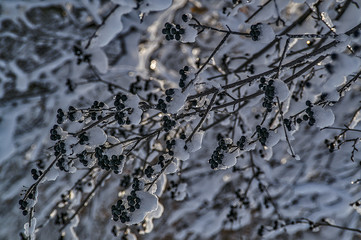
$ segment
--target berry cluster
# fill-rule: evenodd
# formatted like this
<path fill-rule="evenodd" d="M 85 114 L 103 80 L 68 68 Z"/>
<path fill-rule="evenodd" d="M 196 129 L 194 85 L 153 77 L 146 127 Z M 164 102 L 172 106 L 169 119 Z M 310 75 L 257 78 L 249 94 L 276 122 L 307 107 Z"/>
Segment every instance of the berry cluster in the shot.
<path fill-rule="evenodd" d="M 163 121 L 163 125 L 165 132 L 169 132 L 176 124 L 176 121 L 172 120 L 169 116 L 163 116 L 162 121 Z"/>
<path fill-rule="evenodd" d="M 291 131 L 291 123 L 292 123 L 289 119 L 285 118 L 283 122 L 288 131 Z M 298 123 L 298 118 L 297 121 Z"/>
<path fill-rule="evenodd" d="M 121 222 L 124 223 L 131 220 L 130 219 L 130 218 L 125 209 L 126 209 L 125 205 L 124 205 L 122 200 L 118 200 L 116 205 L 112 205 L 111 209 L 112 211 L 113 219 L 114 221 L 118 221 L 120 219 Z"/>
<path fill-rule="evenodd" d="M 326 72 L 327 71 L 329 74 L 333 74 L 334 72 L 334 68 L 332 64 L 328 63 L 325 65 Z"/>
<path fill-rule="evenodd" d="M 329 74 L 333 74 L 335 72 L 334 69 L 334 65 L 330 63 L 327 63 L 325 66 L 326 70 Z M 332 53 L 330 56 L 333 61 L 334 61 L 338 59 L 338 55 L 336 53 Z"/>
<path fill-rule="evenodd" d="M 19 200 L 20 209 L 24 212 L 23 213 L 24 216 L 28 214 L 28 210 L 26 209 L 29 203 L 25 200 L 25 201 L 21 199 L 22 200 Z"/>
<path fill-rule="evenodd" d="M 238 191 L 236 192 L 235 192 L 238 199 L 243 205 L 246 208 L 248 208 L 250 204 L 249 198 L 248 198 L 246 194 L 243 194 Z"/>
<path fill-rule="evenodd" d="M 64 141 L 58 141 L 54 146 L 55 156 L 59 156 L 61 154 L 65 154 L 66 152 L 65 145 Z"/>
<path fill-rule="evenodd" d="M 267 145 L 264 143 L 266 143 L 268 136 L 269 138 L 269 133 L 267 129 L 266 128 L 262 128 L 260 125 L 257 125 L 256 128 L 258 138 L 261 144 L 264 146 Z"/>
<path fill-rule="evenodd" d="M 236 209 L 237 209 L 237 206 L 233 206 L 233 204 L 230 208 L 230 210 L 228 214 L 227 215 L 227 219 L 232 223 L 238 219 L 238 213 Z"/>
<path fill-rule="evenodd" d="M 133 171 L 132 176 L 135 178 L 141 177 L 143 174 L 143 170 L 142 169 L 138 167 L 139 168 L 135 168 Z"/>
<path fill-rule="evenodd" d="M 88 164 L 88 160 L 86 160 L 86 156 L 87 152 L 85 149 L 84 151 L 76 155 L 80 162 L 81 162 L 86 168 Z"/>
<path fill-rule="evenodd" d="M 125 103 L 128 99 L 129 98 L 125 95 L 120 93 L 118 93 L 115 98 L 114 105 L 118 111 L 119 111 L 125 108 L 124 101 Z"/>
<path fill-rule="evenodd" d="M 164 113 L 167 113 L 167 106 L 164 100 L 162 99 L 158 99 L 158 104 L 156 105 L 156 109 L 160 110 Z"/>
<path fill-rule="evenodd" d="M 151 178 L 154 171 L 155 170 L 151 167 L 153 166 L 149 166 L 144 170 L 144 174 L 149 178 Z"/>
<path fill-rule="evenodd" d="M 120 182 L 120 186 L 124 188 L 124 189 L 128 188 L 131 184 L 131 177 L 129 175 L 125 175 L 125 177 L 124 175 Z"/>
<path fill-rule="evenodd" d="M 314 112 L 313 114 L 312 108 L 313 106 L 311 102 L 312 101 L 307 100 L 306 103 L 307 108 L 306 109 L 306 114 L 301 117 L 303 118 L 297 118 L 296 121 L 299 124 L 303 122 L 304 121 L 308 121 L 308 125 L 312 126 L 315 124 L 316 120 L 313 116 Z M 288 131 L 291 131 L 291 121 L 287 118 L 283 120 L 283 122 L 287 128 Z"/>
<path fill-rule="evenodd" d="M 241 136 L 241 138 L 237 141 L 237 145 L 240 149 L 244 149 L 244 145 L 246 141 L 246 137 L 245 136 Z"/>
<path fill-rule="evenodd" d="M 117 121 L 119 125 L 128 124 L 128 125 L 132 123 L 131 122 L 129 118 L 125 116 L 127 115 L 123 112 L 117 112 L 114 117 L 116 121 Z"/>
<path fill-rule="evenodd" d="M 78 136 L 79 140 L 79 144 L 82 145 L 84 145 L 89 139 L 89 137 L 85 135 L 87 134 L 84 132 L 82 133 Z"/>
<path fill-rule="evenodd" d="M 57 111 L 57 122 L 58 124 L 62 124 L 64 120 L 65 119 L 63 119 L 65 115 L 62 109 L 60 107 Z"/>
<path fill-rule="evenodd" d="M 114 117 L 116 121 L 117 121 L 119 125 L 128 124 L 128 125 L 132 123 L 131 122 L 129 118 L 128 118 L 124 112 L 119 112 L 125 108 L 125 106 L 124 101 L 125 103 L 128 99 L 129 98 L 125 95 L 118 93 L 116 96 L 114 103 L 114 105 L 116 108 L 118 112 L 116 113 Z"/>
<path fill-rule="evenodd" d="M 224 139 L 220 139 L 218 142 L 218 145 L 216 149 L 213 153 L 211 157 L 208 162 L 210 163 L 212 169 L 213 169 L 217 168 L 219 164 L 222 164 L 222 161 L 224 157 L 224 152 L 227 151 L 228 148 L 226 143 Z"/>
<path fill-rule="evenodd" d="M 330 154 L 331 153 L 335 151 L 335 147 L 336 145 L 334 141 L 331 142 L 331 141 L 327 139 L 326 138 L 324 142 L 329 150 Z"/>
<path fill-rule="evenodd" d="M 183 14 L 182 17 L 183 22 L 188 22 L 190 20 L 188 15 L 187 14 Z"/>
<path fill-rule="evenodd" d="M 133 190 L 131 192 L 129 196 L 127 196 L 127 204 L 124 203 L 123 200 L 118 200 L 116 205 L 112 205 L 111 209 L 112 209 L 113 220 L 116 221 L 120 220 L 123 223 L 130 221 L 129 212 L 134 212 L 135 210 L 140 208 L 141 199 L 137 196 L 136 191 L 140 191 L 140 182 L 138 178 L 134 178 L 132 186 Z M 126 208 L 126 205 L 128 205 L 128 208 Z"/>
<path fill-rule="evenodd" d="M 55 224 L 58 225 L 65 225 L 63 224 L 67 223 L 68 219 L 68 213 L 66 212 L 62 212 L 56 215 Z"/>
<path fill-rule="evenodd" d="M 175 92 L 174 89 L 167 89 L 165 93 L 166 93 L 167 97 L 166 95 L 166 102 L 171 102 L 173 100 L 172 96 Z"/>
<path fill-rule="evenodd" d="M 264 229 L 265 229 L 263 225 L 261 225 L 257 232 L 257 233 L 261 238 L 264 234 Z"/>
<path fill-rule="evenodd" d="M 61 157 L 63 158 L 61 158 L 57 161 L 56 165 L 61 171 L 68 172 L 69 170 L 69 162 L 67 162 L 65 158 Z"/>
<path fill-rule="evenodd" d="M 88 111 L 90 112 L 91 119 L 94 120 L 98 119 L 98 121 L 101 117 L 101 116 L 100 114 L 97 118 L 97 111 L 98 109 L 102 109 L 105 105 L 104 102 L 102 102 L 94 101 L 91 107 L 92 110 Z"/>
<path fill-rule="evenodd" d="M 186 83 L 185 85 L 185 82 L 188 76 L 185 74 L 189 71 L 189 67 L 188 66 L 184 66 L 184 68 L 179 71 L 179 73 L 181 76 L 179 83 L 179 87 L 181 88 L 185 87 Z"/>
<path fill-rule="evenodd" d="M 77 56 L 77 63 L 78 65 L 82 63 L 83 62 L 90 62 L 90 59 L 91 55 L 89 54 L 83 54 L 82 48 L 81 50 L 79 47 L 75 46 L 73 46 L 73 51 L 75 56 Z"/>
<path fill-rule="evenodd" d="M 335 73 L 334 72 L 334 65 L 330 63 L 329 63 L 325 65 L 326 70 L 331 74 Z M 338 55 L 336 53 L 332 53 L 330 56 L 333 61 L 337 60 L 338 59 Z"/>
<path fill-rule="evenodd" d="M 38 179 L 43 172 L 40 170 L 32 169 L 31 172 L 32 176 L 34 180 L 38 180 Z"/>
<path fill-rule="evenodd" d="M 166 143 L 167 146 L 166 147 L 168 151 L 168 154 L 171 156 L 175 155 L 174 154 L 174 152 L 172 150 L 173 146 L 175 146 L 176 142 L 174 139 L 172 140 L 167 140 Z"/>
<path fill-rule="evenodd" d="M 257 24 L 251 26 L 251 29 L 250 34 L 252 38 L 253 41 L 258 41 L 259 39 L 259 37 L 261 33 L 261 23 L 257 23 Z"/>
<path fill-rule="evenodd" d="M 68 87 L 68 91 L 70 92 L 74 92 L 76 86 L 74 84 L 71 79 L 68 78 L 66 82 L 66 86 Z"/>
<path fill-rule="evenodd" d="M 119 166 L 125 158 L 125 156 L 123 155 L 115 156 L 117 155 L 112 155 L 110 159 L 109 158 L 107 155 L 103 155 L 103 149 L 99 147 L 96 147 L 95 150 L 95 156 L 98 160 L 98 165 L 103 169 L 108 170 L 106 171 L 113 170 L 115 174 L 118 174 L 119 172 Z"/>
<path fill-rule="evenodd" d="M 306 113 L 303 117 L 304 122 L 305 121 L 308 121 L 308 123 L 311 127 L 312 126 L 314 125 L 316 121 L 314 117 L 314 112 L 312 111 L 312 107 L 313 107 L 312 103 L 308 100 L 307 102 L 306 100 L 306 104 L 308 107 L 306 109 Z"/>
<path fill-rule="evenodd" d="M 176 196 L 177 188 L 178 188 L 178 184 L 172 180 L 169 183 L 169 187 L 168 185 L 167 190 L 171 193 L 171 197 L 173 200 Z"/>
<path fill-rule="evenodd" d="M 166 40 L 172 40 L 174 39 L 178 41 L 181 39 L 181 35 L 185 33 L 185 31 L 179 24 L 175 25 L 168 22 L 166 23 L 165 24 L 163 30 L 162 28 L 162 33 L 166 35 L 165 36 Z"/>
<path fill-rule="evenodd" d="M 312 105 L 311 101 L 307 100 L 306 103 L 307 107 L 305 111 L 307 113 L 303 115 L 302 118 L 297 118 L 296 121 L 299 124 L 303 122 L 304 121 L 308 121 L 308 123 L 311 127 L 312 126 L 314 125 L 316 121 L 314 117 L 314 113 L 312 110 L 313 105 Z M 287 127 L 288 131 L 291 131 L 291 120 L 287 119 L 284 119 L 284 125 Z"/>
<path fill-rule="evenodd" d="M 52 141 L 56 141 L 61 139 L 61 135 L 60 134 L 59 135 L 57 131 L 58 125 L 54 125 L 52 129 L 50 131 L 50 138 Z"/>
<path fill-rule="evenodd" d="M 165 162 L 165 157 L 162 155 L 160 155 L 158 159 L 158 164 L 163 168 L 165 165 L 164 160 Z"/>
<path fill-rule="evenodd" d="M 134 95 L 138 93 L 138 91 L 140 91 L 144 88 L 140 85 L 144 82 L 144 80 L 142 80 L 140 76 L 136 76 L 136 81 L 131 83 L 129 87 L 129 89 L 130 93 L 134 94 Z M 147 91 L 149 87 L 149 82 L 151 81 L 145 81 L 145 82 L 144 90 Z"/>
<path fill-rule="evenodd" d="M 186 139 L 186 135 L 183 133 L 180 134 L 180 139 L 185 140 Z"/>
<path fill-rule="evenodd" d="M 267 85 L 265 78 L 262 77 L 260 80 L 259 89 L 261 89 L 265 94 L 264 100 L 262 104 L 263 107 L 267 109 L 268 113 L 272 111 L 273 100 L 275 96 L 275 88 L 273 85 L 274 81 L 273 80 L 269 80 Z"/>
<path fill-rule="evenodd" d="M 71 106 L 69 106 L 68 111 L 68 119 L 73 122 L 75 121 L 75 115 L 76 111 L 77 111 L 75 107 Z"/>
<path fill-rule="evenodd" d="M 132 187 L 134 191 L 138 191 L 141 190 L 141 183 L 138 178 L 134 178 L 133 181 Z"/>

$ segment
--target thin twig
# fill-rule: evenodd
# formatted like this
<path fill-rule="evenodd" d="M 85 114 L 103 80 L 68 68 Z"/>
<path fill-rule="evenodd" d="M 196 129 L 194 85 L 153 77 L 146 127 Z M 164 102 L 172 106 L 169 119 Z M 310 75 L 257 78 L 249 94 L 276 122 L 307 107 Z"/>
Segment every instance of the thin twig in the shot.
<path fill-rule="evenodd" d="M 31 187 L 27 190 L 23 199 L 23 201 L 26 201 L 28 199 L 29 195 L 39 184 L 43 179 L 45 176 L 50 170 L 56 162 L 57 162 L 61 155 L 60 155 L 56 157 L 52 162 L 44 171 L 42 174 L 35 183 L 31 185 Z"/>
<path fill-rule="evenodd" d="M 194 78 L 185 86 L 184 90 L 188 88 L 195 80 L 198 76 L 199 74 L 205 67 L 213 57 L 215 54 L 225 42 L 230 35 L 230 32 L 227 32 L 227 34 L 225 36 L 213 51 L 206 61 L 201 67 L 195 74 Z"/>
<path fill-rule="evenodd" d="M 296 157 L 292 147 L 289 140 L 286 127 L 284 123 L 284 120 L 282 108 L 278 97 L 276 97 L 278 106 L 279 107 L 279 111 L 281 118 L 281 122 L 282 120 L 281 124 L 282 124 L 285 135 L 286 140 L 288 144 L 289 148 L 293 158 L 295 158 Z"/>
<path fill-rule="evenodd" d="M 281 57 L 278 68 L 278 71 L 275 78 L 277 79 L 279 76 L 281 70 L 283 59 L 284 61 L 285 54 L 287 50 L 289 44 L 290 38 L 287 38 L 284 48 L 284 50 Z"/>
<path fill-rule="evenodd" d="M 213 96 L 205 112 L 201 119 L 188 138 L 187 138 L 186 142 L 189 142 L 192 138 L 193 136 L 198 130 L 202 125 L 213 105 L 217 95 L 217 91 Z"/>

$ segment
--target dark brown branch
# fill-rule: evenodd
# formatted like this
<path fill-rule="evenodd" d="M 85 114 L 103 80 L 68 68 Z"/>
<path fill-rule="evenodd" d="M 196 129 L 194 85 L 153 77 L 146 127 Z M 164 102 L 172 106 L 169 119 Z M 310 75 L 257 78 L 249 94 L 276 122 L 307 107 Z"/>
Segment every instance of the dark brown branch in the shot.
<path fill-rule="evenodd" d="M 184 89 L 187 89 L 189 85 L 191 85 L 198 76 L 199 74 L 209 62 L 213 57 L 215 54 L 225 42 L 230 35 L 230 32 L 227 32 L 227 34 L 225 36 L 217 46 L 206 61 L 202 66 L 195 74 L 194 78 L 190 81 Z"/>

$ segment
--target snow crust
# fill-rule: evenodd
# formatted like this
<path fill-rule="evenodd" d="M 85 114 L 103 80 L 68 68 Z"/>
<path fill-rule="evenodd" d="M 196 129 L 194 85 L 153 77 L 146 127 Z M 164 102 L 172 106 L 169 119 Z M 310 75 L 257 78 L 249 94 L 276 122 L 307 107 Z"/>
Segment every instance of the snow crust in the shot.
<path fill-rule="evenodd" d="M 137 191 L 137 195 L 141 200 L 140 208 L 135 210 L 130 216 L 130 221 L 125 224 L 130 225 L 138 223 L 139 223 L 144 220 L 145 216 L 149 213 L 154 211 L 157 210 L 158 204 L 158 198 L 154 195 L 147 192 L 141 191 Z"/>
<path fill-rule="evenodd" d="M 89 144 L 94 146 L 98 146 L 104 144 L 106 142 L 107 138 L 107 136 L 102 128 L 98 127 L 94 127 L 90 129 L 87 132 L 89 136 Z"/>
<path fill-rule="evenodd" d="M 333 125 L 334 121 L 335 121 L 335 117 L 331 109 L 325 109 L 319 106 L 315 106 L 314 108 L 313 106 L 314 117 L 316 121 L 316 123 L 315 123 L 317 127 L 322 128 L 327 127 Z"/>

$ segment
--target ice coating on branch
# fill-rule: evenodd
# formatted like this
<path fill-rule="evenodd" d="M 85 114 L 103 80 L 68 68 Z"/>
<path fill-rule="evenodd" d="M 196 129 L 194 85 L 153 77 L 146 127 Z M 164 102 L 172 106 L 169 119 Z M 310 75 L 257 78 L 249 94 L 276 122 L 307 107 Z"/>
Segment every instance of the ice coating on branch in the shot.
<path fill-rule="evenodd" d="M 276 130 L 274 131 L 269 131 L 269 135 L 266 142 L 266 146 L 270 148 L 272 148 L 274 146 L 280 141 L 281 137 L 280 132 Z"/>
<path fill-rule="evenodd" d="M 144 13 L 148 13 L 151 11 L 159 11 L 164 10 L 170 7 L 172 3 L 172 0 L 144 0 L 142 4 L 140 6 L 140 11 Z"/>
<path fill-rule="evenodd" d="M 279 80 L 275 80 L 273 84 L 275 88 L 275 94 L 279 99 L 280 103 L 281 102 L 285 101 L 288 97 L 289 95 L 289 91 L 288 87 L 284 82 Z"/>
<path fill-rule="evenodd" d="M 145 216 L 149 213 L 156 210 L 158 206 L 158 198 L 154 195 L 147 192 L 142 191 L 138 191 L 137 194 L 141 201 L 140 208 L 135 210 L 130 216 L 130 221 L 125 224 L 130 225 L 139 223 L 144 220 Z"/>
<path fill-rule="evenodd" d="M 204 137 L 204 131 L 200 131 L 196 133 L 193 136 L 191 141 L 187 143 L 188 151 L 190 152 L 194 152 L 200 149 L 202 145 L 203 135 Z"/>
<path fill-rule="evenodd" d="M 29 226 L 29 222 L 28 222 L 24 224 L 24 228 L 25 232 L 24 232 L 27 237 L 29 237 L 30 240 L 35 240 L 35 232 L 36 222 L 37 222 L 35 217 L 33 217 L 30 222 L 30 228 Z"/>
<path fill-rule="evenodd" d="M 74 240 L 78 240 L 80 238 L 78 238 L 74 229 L 74 228 L 78 226 L 79 222 L 79 217 L 77 214 L 70 222 L 68 226 L 66 226 L 65 230 L 64 228 L 65 234 L 66 236 L 70 236 L 70 239 Z"/>
<path fill-rule="evenodd" d="M 59 170 L 54 168 L 51 168 L 47 174 L 46 174 L 44 178 L 48 181 L 55 181 L 59 175 Z"/>
<path fill-rule="evenodd" d="M 168 113 L 174 114 L 178 112 L 183 106 L 187 98 L 188 94 L 184 93 L 179 89 L 174 89 L 174 94 L 172 95 L 173 99 L 167 106 L 167 109 Z"/>
<path fill-rule="evenodd" d="M 263 24 L 261 26 L 261 33 L 259 37 L 260 37 L 259 42 L 264 43 L 268 43 L 273 41 L 275 37 L 275 34 L 271 26 Z"/>
<path fill-rule="evenodd" d="M 108 136 L 107 141 L 111 146 L 110 148 L 106 148 L 104 151 L 104 154 L 110 156 L 114 155 L 118 155 L 122 154 L 123 150 L 123 148 L 121 144 L 119 144 L 120 142 L 117 138 L 110 136 Z M 116 145 L 117 146 L 112 146 L 112 145 Z"/>
<path fill-rule="evenodd" d="M 316 121 L 315 123 L 317 127 L 322 128 L 333 125 L 335 118 L 335 117 L 331 109 L 326 109 L 319 106 L 314 106 L 312 110 L 314 113 L 314 117 Z"/>
<path fill-rule="evenodd" d="M 167 167 L 164 172 L 166 173 L 164 174 L 170 174 L 175 173 L 178 169 L 178 167 L 176 163 L 172 162 L 167 166 Z"/>
<path fill-rule="evenodd" d="M 147 215 L 145 218 L 145 230 L 140 232 L 140 234 L 149 233 L 153 230 L 154 225 L 153 224 L 153 219 L 156 218 L 160 218 L 162 216 L 164 209 L 163 205 L 159 203 L 157 208 L 156 210 L 149 213 Z"/>
<path fill-rule="evenodd" d="M 224 153 L 224 157 L 222 161 L 222 164 L 217 168 L 222 169 L 227 169 L 234 166 L 237 162 L 237 157 L 240 153 L 239 149 L 235 150 L 237 151 Z"/>
<path fill-rule="evenodd" d="M 114 11 L 100 28 L 97 32 L 95 36 L 91 41 L 90 48 L 101 47 L 103 47 L 107 45 L 117 34 L 121 32 L 123 28 L 123 24 L 121 20 L 122 16 L 127 13 L 131 12 L 132 8 L 132 7 L 127 4 L 125 6 L 125 4 L 120 7 L 119 7 Z M 126 1 L 122 1 L 120 2 L 124 2 Z"/>
<path fill-rule="evenodd" d="M 127 94 L 128 99 L 126 102 L 127 107 L 131 107 L 133 109 L 131 114 L 129 115 L 129 119 L 131 122 L 131 123 L 136 125 L 140 123 L 141 119 L 142 111 L 139 106 L 140 98 L 136 95 L 129 94 L 128 96 Z"/>
<path fill-rule="evenodd" d="M 96 48 L 92 48 L 86 51 L 86 53 L 91 55 L 91 64 L 96 67 L 96 68 L 100 73 L 104 74 L 107 72 L 108 68 L 108 59 L 106 55 L 102 49 L 98 47 L 94 47 Z"/>
<path fill-rule="evenodd" d="M 155 192 L 152 193 L 157 196 L 161 196 L 163 193 L 166 187 L 167 179 L 165 173 L 162 173 L 158 179 L 156 183 L 156 188 Z"/>
<path fill-rule="evenodd" d="M 185 150 L 184 146 L 186 146 L 185 140 L 179 139 L 175 139 L 176 143 L 173 148 L 174 156 L 174 157 L 179 159 L 181 160 L 185 160 L 189 159 L 189 152 L 186 150 Z"/>
<path fill-rule="evenodd" d="M 137 6 L 135 1 L 133 0 L 110 0 L 114 3 L 122 6 L 122 7 L 126 6 L 128 7 L 135 8 Z"/>
<path fill-rule="evenodd" d="M 192 20 L 192 14 L 190 13 L 186 13 L 188 14 L 183 14 L 185 15 L 187 20 L 186 22 L 183 20 L 179 20 L 179 25 L 185 30 L 184 34 L 181 35 L 181 39 L 179 40 L 183 43 L 186 43 L 195 42 L 196 38 L 198 34 L 198 31 L 194 28 L 190 26 L 189 25 L 191 18 Z"/>
<path fill-rule="evenodd" d="M 66 140 L 66 139 L 68 136 L 68 132 L 63 130 L 63 127 L 62 129 L 59 125 L 57 128 L 58 132 L 61 136 L 61 140 Z"/>
<path fill-rule="evenodd" d="M 136 235 L 132 233 L 130 233 L 126 235 L 126 239 L 129 240 L 137 240 Z"/>
<path fill-rule="evenodd" d="M 185 32 L 182 36 L 180 41 L 183 43 L 188 43 L 195 42 L 196 38 L 198 34 L 197 30 L 192 27 L 191 27 L 187 25 L 185 27 L 184 25 Z"/>
<path fill-rule="evenodd" d="M 328 14 L 327 12 L 321 12 L 321 15 L 322 19 L 328 27 L 333 28 L 334 26 L 331 19 Z"/>
<path fill-rule="evenodd" d="M 352 73 L 358 71 L 361 65 L 361 61 L 358 57 L 349 56 L 345 54 L 337 54 L 335 53 L 330 56 L 333 57 L 333 61 L 327 65 L 326 66 L 330 74 L 330 76 L 326 83 L 324 85 L 324 89 L 327 90 L 332 90 L 336 87 L 337 87 L 346 82 L 346 76 L 347 76 Z"/>
<path fill-rule="evenodd" d="M 99 127 L 94 127 L 87 131 L 87 134 L 89 138 L 89 145 L 91 145 L 96 146 L 101 145 L 105 143 L 107 139 L 107 135 L 105 134 L 104 130 Z"/>
<path fill-rule="evenodd" d="M 94 181 L 92 180 L 82 185 L 82 189 L 84 193 L 89 193 L 93 190 L 94 186 Z"/>
<path fill-rule="evenodd" d="M 361 120 L 361 111 L 359 110 L 355 115 L 352 120 L 351 125 L 350 123 L 349 128 L 351 128 L 351 129 L 356 127 L 357 125 Z"/>
<path fill-rule="evenodd" d="M 187 189 L 187 185 L 186 183 L 182 183 L 178 185 L 176 191 L 174 193 L 174 199 L 177 201 L 181 201 L 185 199 L 183 198 L 185 198 L 187 194 L 186 189 Z"/>

